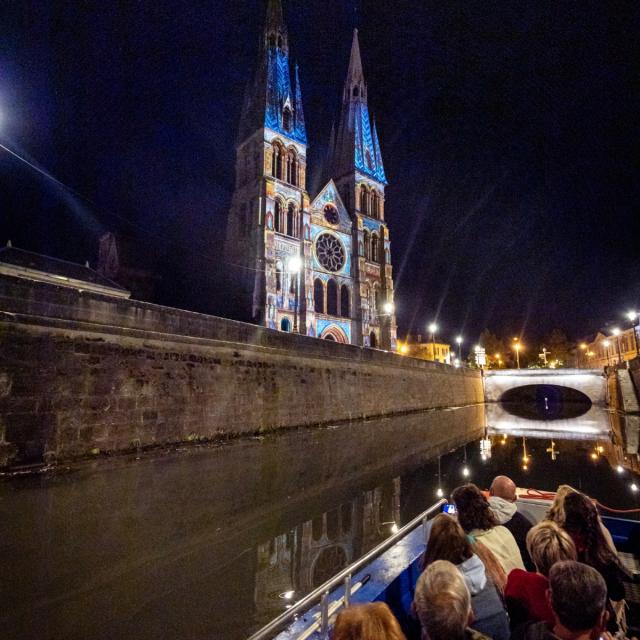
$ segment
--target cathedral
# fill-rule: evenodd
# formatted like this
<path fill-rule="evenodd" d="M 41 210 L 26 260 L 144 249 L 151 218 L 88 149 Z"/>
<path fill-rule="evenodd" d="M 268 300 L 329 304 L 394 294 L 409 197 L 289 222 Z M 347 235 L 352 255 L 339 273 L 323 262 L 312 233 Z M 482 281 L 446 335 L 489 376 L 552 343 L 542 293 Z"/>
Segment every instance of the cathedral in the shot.
<path fill-rule="evenodd" d="M 237 276 L 239 302 L 246 317 L 266 327 L 359 346 L 396 350 L 396 334 L 389 232 L 384 215 L 386 177 L 375 122 L 370 117 L 367 100 L 368 91 L 362 68 L 357 30 L 354 30 L 349 66 L 342 94 L 341 114 L 338 127 L 332 129 L 324 175 L 328 180 L 316 195 L 307 192 L 307 138 L 298 68 L 290 65 L 288 32 L 283 18 L 281 0 L 268 0 L 265 29 L 261 38 L 258 65 L 246 93 L 240 123 L 236 161 L 236 180 L 228 222 L 225 246 L 227 268 Z"/>

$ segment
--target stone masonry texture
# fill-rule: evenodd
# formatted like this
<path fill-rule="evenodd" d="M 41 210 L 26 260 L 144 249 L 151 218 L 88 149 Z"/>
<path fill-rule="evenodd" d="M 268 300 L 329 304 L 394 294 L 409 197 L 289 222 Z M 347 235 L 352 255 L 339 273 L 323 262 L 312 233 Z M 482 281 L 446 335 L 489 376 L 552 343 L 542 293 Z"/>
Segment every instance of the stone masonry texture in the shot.
<path fill-rule="evenodd" d="M 128 300 L 118 300 L 69 289 L 0 276 L 0 466 L 59 461 L 90 455 L 127 451 L 148 446 L 197 441 L 434 408 L 483 402 L 482 382 L 478 373 L 373 350 L 269 330 L 240 322 Z"/>

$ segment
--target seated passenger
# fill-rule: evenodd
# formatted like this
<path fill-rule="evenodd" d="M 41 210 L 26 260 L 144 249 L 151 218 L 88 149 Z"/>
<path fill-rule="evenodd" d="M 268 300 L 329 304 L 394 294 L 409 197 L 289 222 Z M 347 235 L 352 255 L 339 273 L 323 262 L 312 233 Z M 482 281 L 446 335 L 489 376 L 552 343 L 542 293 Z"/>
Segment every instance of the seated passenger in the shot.
<path fill-rule="evenodd" d="M 498 525 L 486 499 L 475 484 L 466 484 L 454 490 L 452 499 L 456 506 L 458 514 L 458 519 L 464 531 L 492 551 L 507 575 L 513 569 L 517 568 L 521 569 L 525 568 L 516 542 L 512 534 L 504 526 Z"/>
<path fill-rule="evenodd" d="M 526 569 L 531 571 L 535 570 L 527 549 L 526 540 L 527 535 L 533 524 L 527 517 L 518 511 L 516 505 L 517 497 L 515 484 L 508 476 L 501 475 L 494 478 L 489 490 L 490 496 L 488 500 L 491 509 L 499 525 L 503 525 L 511 532 L 515 539 L 519 549 Z"/>
<path fill-rule="evenodd" d="M 548 576 L 551 568 L 556 562 L 577 559 L 575 546 L 570 536 L 553 522 L 545 521 L 536 525 L 529 531 L 526 541 L 529 553 L 535 565 L 537 573 L 528 572 L 516 569 L 509 574 L 505 591 L 505 597 L 512 629 L 527 621 L 543 621 L 553 624 L 554 618 L 547 600 L 546 593 L 549 586 Z"/>
<path fill-rule="evenodd" d="M 550 588 L 548 598 L 554 617 L 554 623 L 545 622 L 529 623 L 518 628 L 512 636 L 512 640 L 587 640 L 600 637 L 606 626 L 607 619 L 606 604 L 606 586 L 601 575 L 591 567 L 575 561 L 562 561 L 555 564 L 551 569 L 549 575 Z"/>
<path fill-rule="evenodd" d="M 590 498 L 580 493 L 574 492 L 567 495 L 564 501 L 564 523 L 563 527 L 572 538 L 576 547 L 578 560 L 594 568 L 602 575 L 607 587 L 608 598 L 618 603 L 609 608 L 610 616 L 609 629 L 614 631 L 618 629 L 618 616 L 614 615 L 614 609 L 623 618 L 625 591 L 623 581 L 626 573 L 619 560 L 616 552 L 612 551 L 603 533 L 597 510 Z"/>
<path fill-rule="evenodd" d="M 387 604 L 380 602 L 374 602 L 361 605 L 357 605 L 344 609 L 337 617 L 331 636 L 332 640 L 406 640 L 396 619 Z"/>
<path fill-rule="evenodd" d="M 471 604 L 474 617 L 474 629 L 497 640 L 508 640 L 510 634 L 508 618 L 500 596 L 481 559 L 476 554 L 460 525 L 454 517 L 440 513 L 432 522 L 426 550 L 423 559 L 423 569 L 439 560 L 447 560 L 456 566 L 462 575 L 471 596 Z"/>
<path fill-rule="evenodd" d="M 469 591 L 460 572 L 452 563 L 442 560 L 438 560 L 429 565 L 417 581 L 414 603 L 414 609 L 420 621 L 423 640 L 491 640 L 468 626 L 473 620 Z"/>

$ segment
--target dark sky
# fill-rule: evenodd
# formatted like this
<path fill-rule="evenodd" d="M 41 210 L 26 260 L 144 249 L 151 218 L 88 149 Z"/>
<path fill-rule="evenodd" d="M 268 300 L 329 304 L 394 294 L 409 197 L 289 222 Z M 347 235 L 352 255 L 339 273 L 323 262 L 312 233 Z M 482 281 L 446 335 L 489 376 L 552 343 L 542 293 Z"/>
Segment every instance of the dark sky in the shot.
<path fill-rule="evenodd" d="M 575 337 L 588 334 L 640 303 L 640 227 L 638 173 L 638 13 L 634 2 L 404 1 L 284 0 L 292 53 L 299 64 L 310 145 L 311 174 L 318 168 L 341 93 L 353 26 L 358 26 L 371 107 L 376 117 L 389 184 L 386 211 L 390 227 L 400 329 L 419 331 L 436 316 L 446 337 L 460 331 L 476 337 L 485 326 L 499 333 L 537 335 L 559 326 Z M 222 238 L 233 185 L 234 146 L 244 86 L 254 66 L 264 13 L 263 0 L 97 2 L 90 0 L 0 2 L 0 142 L 32 159 L 92 201 L 89 205 L 23 166 L 0 148 L 0 241 L 71 260 L 96 262 L 98 236 L 105 230 L 121 229 L 138 239 L 141 254 L 160 254 L 158 302 L 224 314 L 226 268 L 222 263 Z"/>

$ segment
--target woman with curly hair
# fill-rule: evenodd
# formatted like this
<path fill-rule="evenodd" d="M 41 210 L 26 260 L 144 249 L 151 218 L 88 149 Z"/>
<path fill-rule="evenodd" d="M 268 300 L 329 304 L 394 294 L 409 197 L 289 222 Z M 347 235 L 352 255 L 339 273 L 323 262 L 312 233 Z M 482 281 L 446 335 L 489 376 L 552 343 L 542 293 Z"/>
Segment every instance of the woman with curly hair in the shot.
<path fill-rule="evenodd" d="M 483 543 L 495 556 L 507 575 L 515 568 L 525 569 L 520 552 L 514 537 L 504 526 L 498 525 L 489 504 L 477 486 L 471 483 L 456 488 L 452 494 L 452 499 L 456 507 L 460 524 L 465 532 L 474 540 Z"/>
<path fill-rule="evenodd" d="M 422 570 L 439 560 L 446 560 L 455 565 L 461 573 L 470 592 L 472 609 L 474 617 L 473 627 L 478 631 L 496 640 L 508 640 L 510 633 L 508 620 L 504 606 L 488 567 L 476 553 L 475 545 L 472 546 L 466 535 L 455 518 L 446 514 L 439 514 L 432 521 L 426 548 L 422 561 Z"/>

